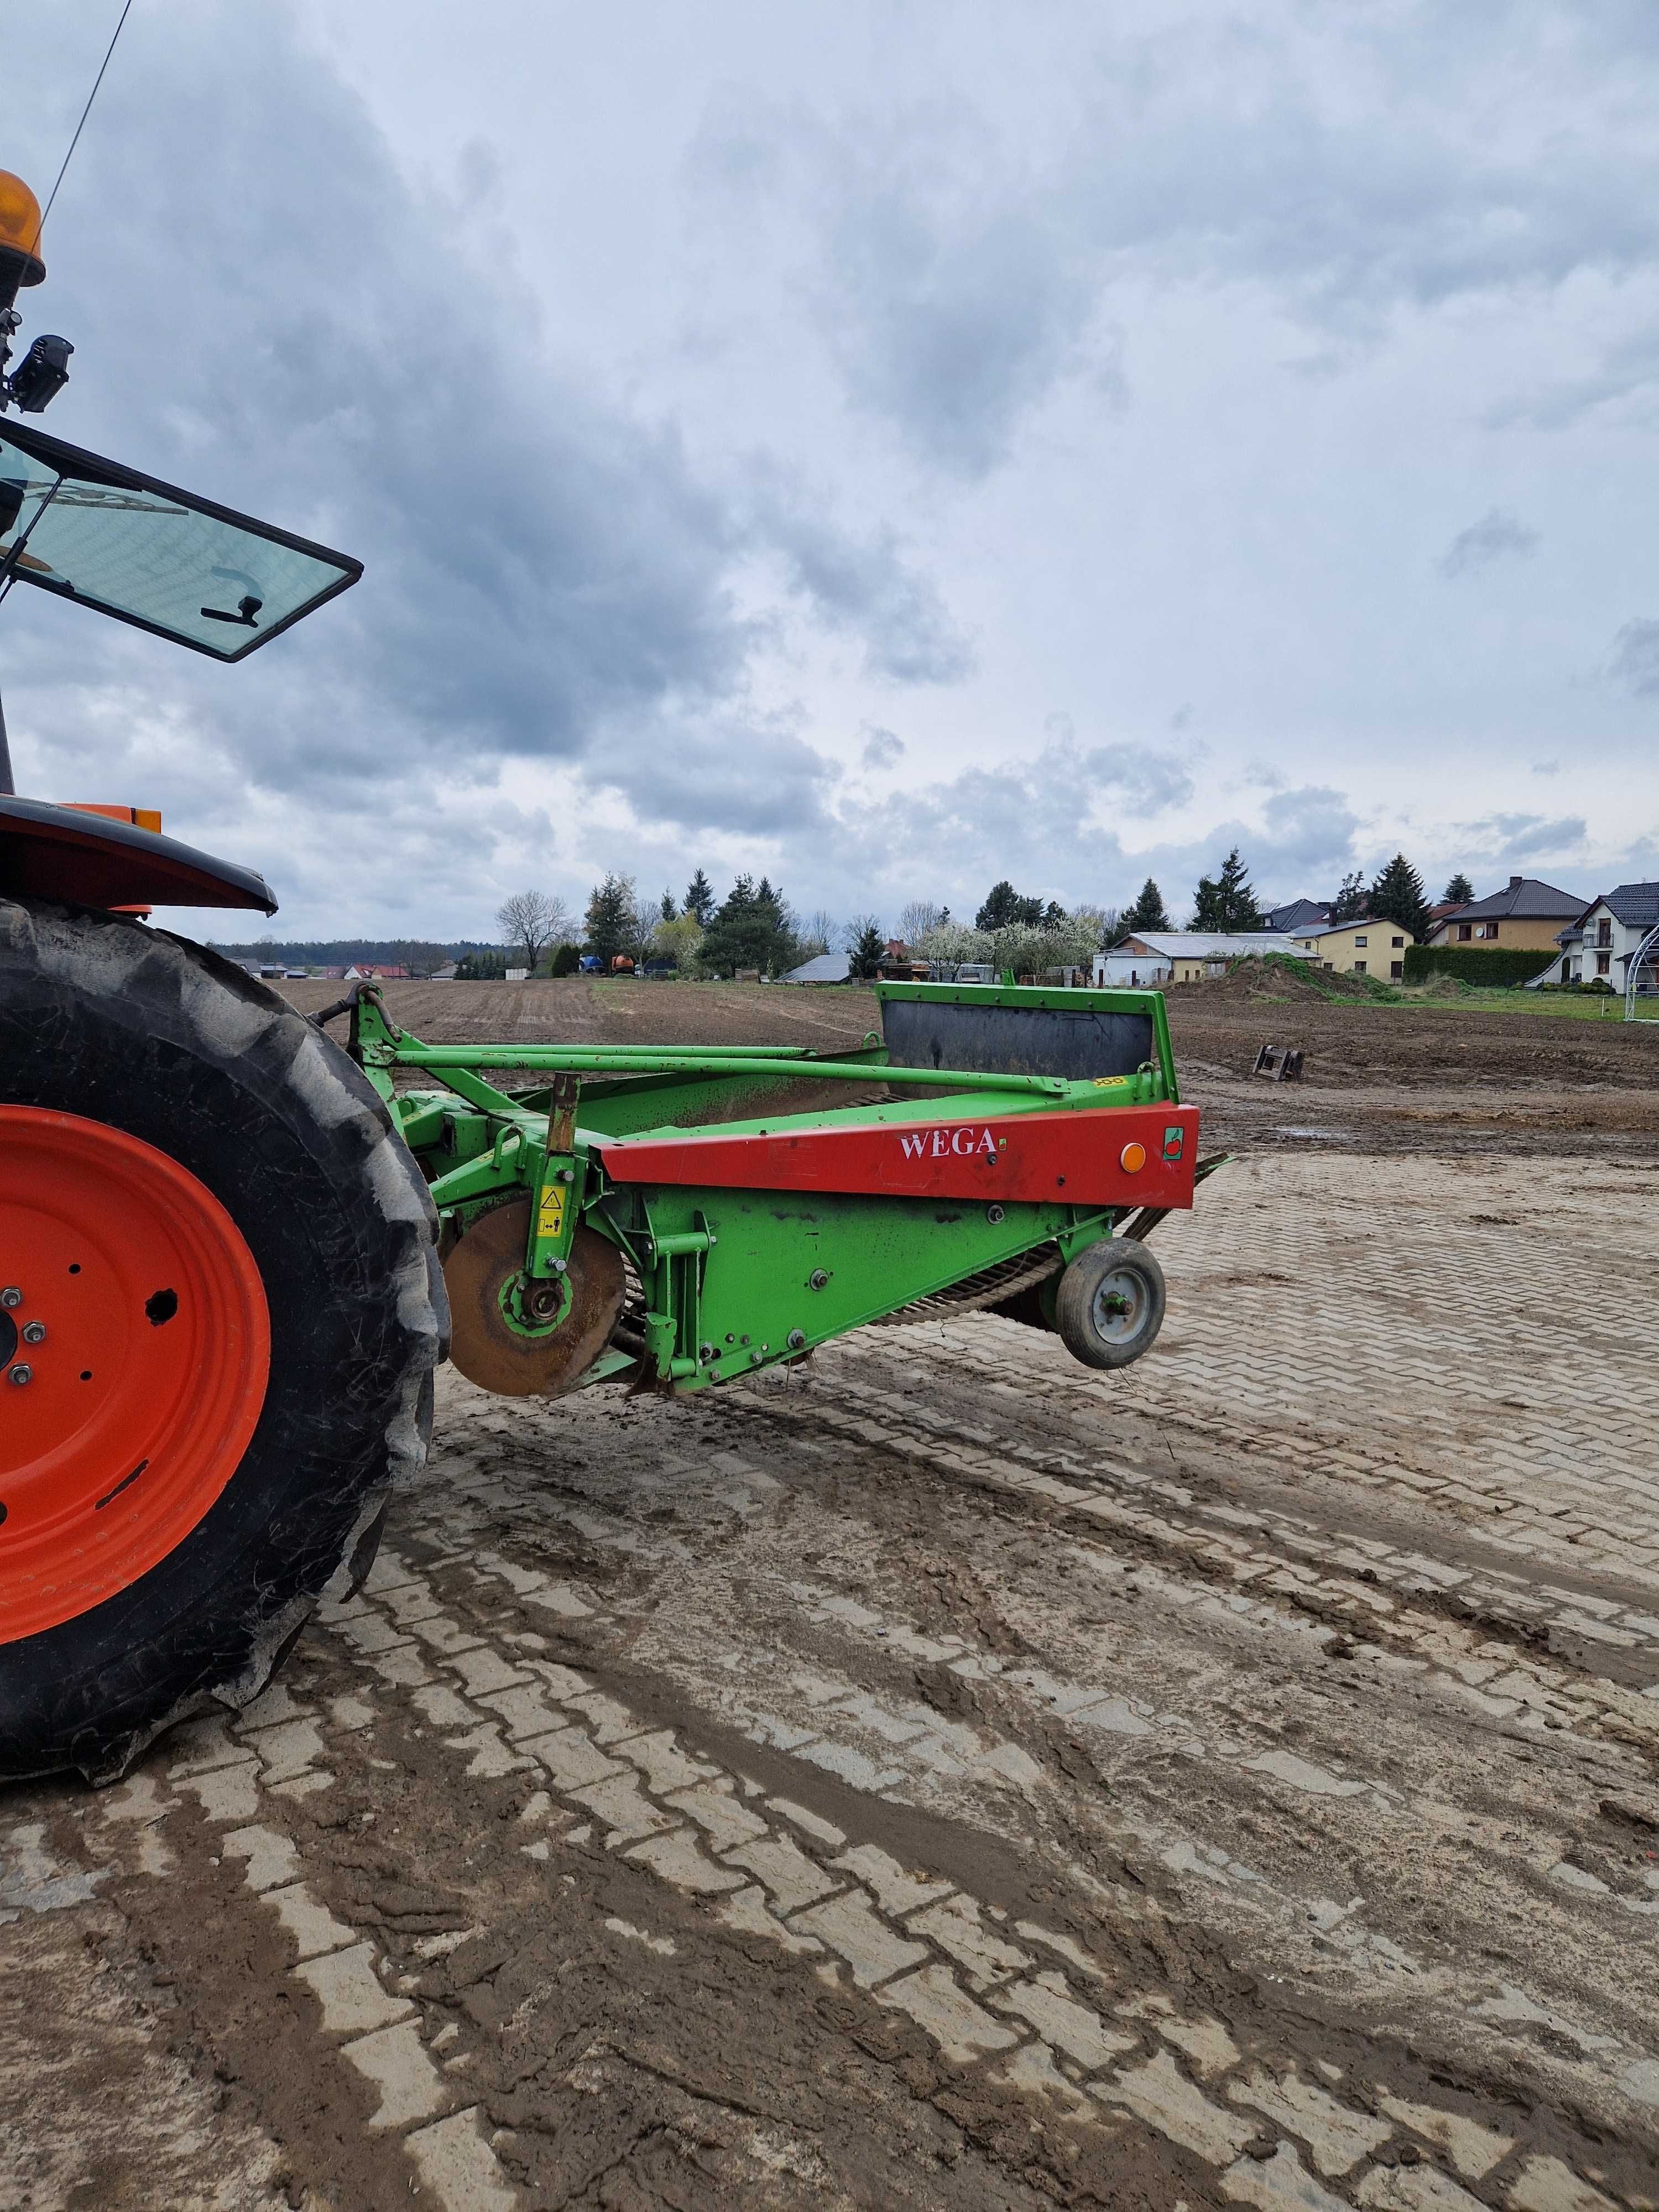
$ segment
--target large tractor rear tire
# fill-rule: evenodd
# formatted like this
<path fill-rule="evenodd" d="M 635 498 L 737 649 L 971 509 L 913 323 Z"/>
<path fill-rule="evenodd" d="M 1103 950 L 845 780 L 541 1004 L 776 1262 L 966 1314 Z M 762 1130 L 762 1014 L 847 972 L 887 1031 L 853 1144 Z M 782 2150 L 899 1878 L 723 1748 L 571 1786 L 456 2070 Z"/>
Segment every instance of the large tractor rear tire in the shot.
<path fill-rule="evenodd" d="M 426 1186 L 375 1093 L 338 1047 L 241 970 L 199 947 L 127 919 L 48 904 L 0 900 L 0 1779 L 77 1767 L 96 1781 L 117 1777 L 162 1729 L 215 1703 L 240 1707 L 262 1688 L 336 1571 L 367 1571 L 392 1486 L 419 1470 L 429 1429 L 432 1370 L 442 1356 L 447 1317 Z"/>

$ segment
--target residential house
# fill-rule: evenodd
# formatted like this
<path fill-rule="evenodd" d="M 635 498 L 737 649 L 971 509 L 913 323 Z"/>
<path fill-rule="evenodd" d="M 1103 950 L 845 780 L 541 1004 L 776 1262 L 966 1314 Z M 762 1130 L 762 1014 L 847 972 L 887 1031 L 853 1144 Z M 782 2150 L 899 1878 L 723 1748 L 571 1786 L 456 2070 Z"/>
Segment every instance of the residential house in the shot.
<path fill-rule="evenodd" d="M 1091 980 L 1094 988 L 1141 988 L 1158 987 L 1170 980 L 1174 963 L 1168 957 L 1116 950 L 1095 953 Z"/>
<path fill-rule="evenodd" d="M 1100 959 L 1119 960 L 1127 954 L 1169 963 L 1169 980 L 1179 984 L 1224 975 L 1229 962 L 1240 957 L 1261 957 L 1274 951 L 1298 959 L 1310 957 L 1290 936 L 1269 933 L 1155 932 L 1134 933 L 1121 940 L 1109 956 L 1097 956 L 1097 974 Z"/>
<path fill-rule="evenodd" d="M 1263 927 L 1267 931 L 1279 934 L 1295 935 L 1297 932 L 1329 919 L 1332 902 L 1302 897 L 1267 910 L 1263 916 Z"/>
<path fill-rule="evenodd" d="M 1535 950 L 1544 957 L 1555 948 L 1560 932 L 1583 914 L 1582 897 L 1534 878 L 1511 874 L 1506 888 L 1486 898 L 1465 904 L 1439 920 L 1426 942 L 1434 948 L 1449 945 L 1504 950 Z"/>
<path fill-rule="evenodd" d="M 781 980 L 786 985 L 845 984 L 850 977 L 850 955 L 844 951 L 825 952 L 817 956 L 783 975 Z"/>
<path fill-rule="evenodd" d="M 1659 923 L 1659 881 L 1621 884 L 1591 902 L 1559 937 L 1560 960 L 1539 980 L 1589 982 L 1599 977 L 1621 995 L 1627 988 L 1629 965 L 1647 936 Z M 1650 949 L 1638 987 L 1644 993 L 1659 989 L 1659 950 Z"/>
<path fill-rule="evenodd" d="M 1367 917 L 1338 923 L 1325 921 L 1295 933 L 1297 946 L 1324 969 L 1397 981 L 1403 980 L 1405 950 L 1417 940 L 1398 923 Z"/>
<path fill-rule="evenodd" d="M 929 979 L 930 964 L 926 957 L 914 954 L 902 940 L 896 938 L 886 941 L 883 955 L 878 964 L 878 977 L 886 981 L 926 981 Z"/>

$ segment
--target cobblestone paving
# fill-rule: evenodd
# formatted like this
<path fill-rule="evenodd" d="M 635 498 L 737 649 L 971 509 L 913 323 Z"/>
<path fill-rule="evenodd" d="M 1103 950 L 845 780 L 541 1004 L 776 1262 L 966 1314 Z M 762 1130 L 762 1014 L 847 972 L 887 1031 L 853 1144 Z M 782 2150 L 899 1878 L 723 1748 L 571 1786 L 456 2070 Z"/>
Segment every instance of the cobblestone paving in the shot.
<path fill-rule="evenodd" d="M 40 1787 L 0 1802 L 0 1917 L 13 2096 L 0 2100 L 0 2201 L 24 2205 L 954 2204 L 1080 2203 L 1555 2212 L 1658 2206 L 1659 1503 L 1629 1295 L 1659 1227 L 1659 1176 L 1537 1164 L 1299 1158 L 1243 1163 L 1159 1233 L 1172 1314 L 1157 1352 L 1127 1377 L 1088 1375 L 1052 1340 L 989 1318 L 861 1334 L 800 1367 L 692 1406 L 593 1393 L 557 1407 L 494 1402 L 449 1377 L 423 1485 L 402 1500 L 365 1589 L 324 1606 L 282 1679 L 245 1713 L 190 1723 L 114 1791 Z"/>

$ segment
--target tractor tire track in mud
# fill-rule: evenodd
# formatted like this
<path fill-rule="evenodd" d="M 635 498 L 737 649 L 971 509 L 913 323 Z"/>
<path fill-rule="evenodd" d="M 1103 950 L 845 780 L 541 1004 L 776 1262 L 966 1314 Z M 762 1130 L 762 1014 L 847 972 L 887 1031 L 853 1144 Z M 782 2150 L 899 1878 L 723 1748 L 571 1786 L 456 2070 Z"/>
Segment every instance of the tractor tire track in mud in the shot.
<path fill-rule="evenodd" d="M 360 1595 L 328 1603 L 255 1706 L 178 1731 L 117 1791 L 18 1790 L 0 1808 L 0 1912 L 15 2050 L 0 2177 L 4 2202 L 193 2205 L 1204 2204 L 1555 2212 L 1659 2204 L 1659 2034 L 1651 1999 L 1659 1882 L 1659 1500 L 1618 1374 L 1592 1403 L 1572 1403 L 1526 1340 L 1470 1317 L 1468 1373 L 1447 1364 L 1447 1294 L 1571 1261 L 1583 1311 L 1605 1297 L 1645 1224 L 1631 1207 L 1598 1214 L 1557 1174 L 1420 1161 L 1407 1204 L 1375 1162 L 1304 1160 L 1241 1170 L 1192 1221 L 1167 1224 L 1171 1344 L 1125 1377 L 1085 1376 L 1050 1339 L 988 1317 L 869 1333 L 709 1401 L 496 1401 L 443 1377 L 433 1455 Z M 1583 1471 L 1557 1466 L 1570 1428 Z"/>

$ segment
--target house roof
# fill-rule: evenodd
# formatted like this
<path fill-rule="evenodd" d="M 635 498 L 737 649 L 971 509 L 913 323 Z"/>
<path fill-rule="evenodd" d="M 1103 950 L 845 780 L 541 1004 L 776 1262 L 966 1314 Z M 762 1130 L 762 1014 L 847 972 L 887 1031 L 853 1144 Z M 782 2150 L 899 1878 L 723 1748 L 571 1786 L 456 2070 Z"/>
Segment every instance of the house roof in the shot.
<path fill-rule="evenodd" d="M 1218 958 L 1280 951 L 1297 958 L 1308 957 L 1285 935 L 1269 933 L 1236 933 L 1195 932 L 1170 933 L 1135 932 L 1120 943 L 1145 945 L 1150 951 L 1167 957 Z"/>
<path fill-rule="evenodd" d="M 1301 938 L 1317 937 L 1354 930 L 1392 928 L 1400 930 L 1402 935 L 1410 936 L 1402 925 L 1393 922 L 1387 917 L 1362 916 L 1338 922 L 1327 921 L 1304 927 L 1291 933 Z"/>
<path fill-rule="evenodd" d="M 1620 884 L 1593 903 L 1607 905 L 1615 919 L 1627 927 L 1647 928 L 1659 923 L 1659 881 Z"/>
<path fill-rule="evenodd" d="M 849 979 L 850 957 L 846 951 L 833 951 L 818 955 L 785 974 L 781 980 L 786 983 L 800 984 L 842 982 Z"/>
<path fill-rule="evenodd" d="M 1575 920 L 1585 910 L 1583 901 L 1573 894 L 1536 879 L 1512 875 L 1504 890 L 1455 909 L 1458 921 L 1510 918 L 1555 920 L 1563 922 Z"/>
<path fill-rule="evenodd" d="M 1327 919 L 1330 911 L 1330 902 L 1302 897 L 1267 910 L 1264 915 L 1264 926 L 1267 931 L 1280 933 L 1292 933 L 1312 922 Z"/>

